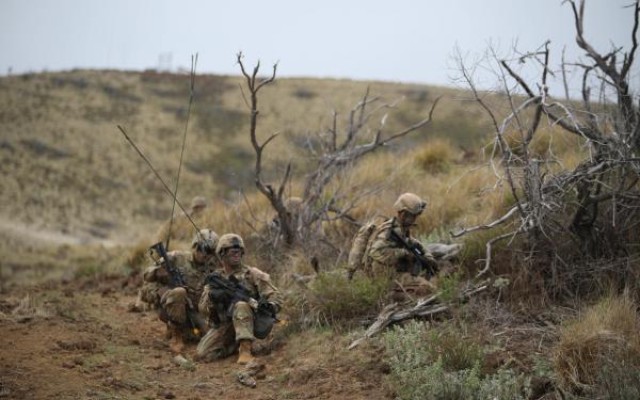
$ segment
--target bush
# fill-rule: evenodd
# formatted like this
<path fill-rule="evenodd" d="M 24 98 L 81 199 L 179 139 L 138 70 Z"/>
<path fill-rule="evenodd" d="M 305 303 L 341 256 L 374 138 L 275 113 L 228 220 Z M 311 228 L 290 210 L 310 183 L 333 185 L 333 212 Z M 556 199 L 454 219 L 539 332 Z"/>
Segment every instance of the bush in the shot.
<path fill-rule="evenodd" d="M 637 399 L 640 392 L 640 340 L 638 336 L 640 325 L 635 304 L 628 295 L 605 298 L 562 329 L 560 339 L 555 349 L 554 368 L 561 387 L 570 393 L 581 395 L 585 394 L 598 398 L 632 398 Z"/>
<path fill-rule="evenodd" d="M 377 315 L 382 299 L 388 291 L 388 281 L 384 279 L 372 279 L 364 277 L 348 281 L 345 276 L 335 273 L 319 274 L 310 286 L 311 295 L 307 300 L 310 310 L 317 320 L 334 324 L 347 323 L 354 319 L 365 317 L 366 318 Z"/>
<path fill-rule="evenodd" d="M 450 169 L 454 156 L 454 150 L 448 141 L 441 139 L 430 140 L 416 156 L 416 163 L 425 171 L 431 173 L 439 173 L 446 172 Z"/>
<path fill-rule="evenodd" d="M 529 379 L 510 370 L 501 369 L 492 375 L 482 376 L 481 365 L 484 353 L 480 345 L 456 331 L 450 326 L 445 326 L 444 331 L 427 331 L 428 324 L 412 321 L 404 327 L 388 331 L 384 336 L 391 369 L 390 382 L 399 399 L 503 399 L 507 400 L 524 399 L 529 391 Z"/>

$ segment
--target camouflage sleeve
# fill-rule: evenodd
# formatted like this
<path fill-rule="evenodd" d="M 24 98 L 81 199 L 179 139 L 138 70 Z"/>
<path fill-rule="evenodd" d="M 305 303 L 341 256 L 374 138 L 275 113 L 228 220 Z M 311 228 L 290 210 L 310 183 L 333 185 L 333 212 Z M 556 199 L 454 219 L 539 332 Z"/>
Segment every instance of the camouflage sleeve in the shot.
<path fill-rule="evenodd" d="M 269 274 L 266 273 L 256 268 L 250 267 L 250 275 L 252 279 L 253 283 L 257 288 L 260 296 L 270 302 L 275 304 L 280 309 L 282 304 L 282 299 L 280 293 L 271 281 Z"/>
<path fill-rule="evenodd" d="M 211 311 L 215 309 L 214 308 L 210 300 L 210 285 L 205 285 L 199 300 L 198 307 L 198 311 L 203 315 L 208 317 L 211 315 Z"/>
<path fill-rule="evenodd" d="M 396 264 L 400 259 L 408 257 L 410 253 L 407 249 L 400 247 L 394 240 L 378 237 L 372 244 L 370 252 L 370 257 L 379 262 L 387 264 Z"/>

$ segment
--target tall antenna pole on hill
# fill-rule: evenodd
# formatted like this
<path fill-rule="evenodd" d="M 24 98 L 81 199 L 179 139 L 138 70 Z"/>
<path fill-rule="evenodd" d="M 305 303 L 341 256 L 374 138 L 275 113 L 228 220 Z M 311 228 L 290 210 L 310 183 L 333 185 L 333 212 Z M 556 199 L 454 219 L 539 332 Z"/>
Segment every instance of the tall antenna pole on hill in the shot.
<path fill-rule="evenodd" d="M 165 247 L 168 251 L 170 242 L 172 227 L 174 219 L 175 206 L 177 201 L 178 188 L 183 160 L 184 153 L 189 122 L 194 95 L 196 69 L 198 54 L 194 56 L 192 54 L 190 78 L 190 92 L 189 101 L 185 125 L 179 163 L 176 180 L 175 188 L 173 198 L 174 202 L 172 208 L 169 228 L 167 234 L 166 243 Z M 195 233 L 199 235 L 199 230 Z M 189 218 L 191 220 L 190 215 Z"/>
<path fill-rule="evenodd" d="M 116 126 L 121 132 L 129 143 L 137 152 L 146 163 L 151 170 L 162 184 L 164 188 L 174 200 L 175 204 L 177 204 L 184 214 L 195 228 L 198 233 L 200 230 L 194 222 L 189 214 L 182 205 L 177 199 L 173 191 L 171 190 L 155 168 L 153 166 L 149 160 L 142 152 L 139 148 L 128 135 L 123 127 L 119 125 Z"/>

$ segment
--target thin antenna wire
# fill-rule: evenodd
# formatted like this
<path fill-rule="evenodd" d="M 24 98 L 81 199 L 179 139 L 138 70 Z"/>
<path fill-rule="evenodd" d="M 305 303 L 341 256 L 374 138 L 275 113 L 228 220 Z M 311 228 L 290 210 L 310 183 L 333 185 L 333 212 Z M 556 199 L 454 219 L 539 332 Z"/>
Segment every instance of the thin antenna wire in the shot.
<path fill-rule="evenodd" d="M 183 159 L 189 122 L 194 95 L 196 68 L 198 55 L 197 52 L 195 56 L 192 55 L 191 65 L 190 82 L 190 92 L 189 101 L 185 125 L 178 169 L 173 199 L 174 199 L 172 208 L 169 228 L 167 234 L 166 243 L 165 247 L 168 252 L 174 218 L 175 208 L 177 197 Z M 199 229 L 196 233 L 199 234 Z"/>
<path fill-rule="evenodd" d="M 128 135 L 122 126 L 117 125 L 118 129 L 122 132 L 126 139 L 130 144 L 137 152 L 146 163 L 152 171 L 162 184 L 166 191 L 171 195 L 175 202 L 183 212 L 188 219 L 194 227 L 199 233 L 199 229 L 200 230 L 186 211 L 180 202 L 179 202 L 174 194 L 145 155 L 141 151 Z"/>

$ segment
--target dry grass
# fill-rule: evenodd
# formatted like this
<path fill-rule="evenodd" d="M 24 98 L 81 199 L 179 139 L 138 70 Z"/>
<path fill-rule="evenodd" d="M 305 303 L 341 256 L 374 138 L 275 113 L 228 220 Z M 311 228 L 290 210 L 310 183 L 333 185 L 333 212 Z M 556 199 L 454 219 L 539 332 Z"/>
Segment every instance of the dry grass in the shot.
<path fill-rule="evenodd" d="M 0 97 L 0 127 L 5 131 L 0 148 L 2 180 L 0 199 L 5 205 L 1 217 L 76 237 L 89 237 L 119 243 L 130 248 L 125 263 L 132 268 L 146 263 L 145 248 L 156 240 L 166 240 L 172 199 L 115 127 L 122 124 L 172 188 L 177 170 L 188 97 L 188 76 L 146 72 L 141 74 L 110 71 L 78 71 L 0 78 L 0 85 L 6 89 Z M 317 145 L 317 134 L 331 126 L 333 111 L 338 113 L 338 130 L 345 128 L 350 111 L 367 90 L 387 102 L 404 98 L 389 114 L 385 131 L 392 131 L 423 118 L 435 96 L 444 95 L 434 115 L 433 124 L 409 135 L 406 139 L 368 155 L 350 171 L 330 184 L 327 196 L 334 196 L 339 205 L 354 204 L 349 214 L 362 224 L 375 216 L 394 216 L 392 205 L 399 194 L 411 191 L 430 201 L 428 209 L 417 222 L 416 234 L 429 240 L 450 241 L 449 230 L 488 222 L 502 215 L 512 201 L 510 193 L 489 168 L 479 165 L 477 158 L 461 160 L 459 149 L 486 139 L 486 118 L 473 103 L 462 103 L 463 92 L 450 89 L 388 83 L 306 79 L 282 79 L 261 92 L 258 135 L 261 140 L 276 132 L 280 134 L 267 148 L 263 173 L 267 183 L 279 184 L 286 163 L 293 163 L 293 180 L 285 195 L 301 195 L 305 173 L 315 167 L 315 155 L 309 152 L 310 145 Z M 188 136 L 178 198 L 186 208 L 194 195 L 204 195 L 210 202 L 208 209 L 194 220 L 199 228 L 211 228 L 219 234 L 237 232 L 248 241 L 248 260 L 268 270 L 286 263 L 307 266 L 309 253 L 299 263 L 269 250 L 262 240 L 275 213 L 253 184 L 253 152 L 248 140 L 248 113 L 239 89 L 240 77 L 199 76 L 196 82 L 197 93 Z M 327 222 L 322 227 L 333 247 L 315 253 L 328 257 L 320 262 L 328 270 L 339 266 L 357 226 L 341 222 Z M 577 164 L 575 137 L 562 135 L 552 126 L 531 145 L 537 152 L 559 156 L 566 167 Z M 188 248 L 195 229 L 178 209 L 171 233 L 171 249 Z M 485 255 L 481 241 L 487 236 L 464 236 L 471 263 Z M 374 133 L 379 120 L 373 119 L 368 129 Z M 9 245 L 1 249 L 8 254 Z"/>
<path fill-rule="evenodd" d="M 640 329 L 640 321 L 636 309 L 636 305 L 629 295 L 608 297 L 585 311 L 583 315 L 563 328 L 559 341 L 555 350 L 554 363 L 556 373 L 562 386 L 571 391 L 590 390 L 596 385 L 605 384 L 604 380 L 616 378 L 605 374 L 616 372 L 605 370 L 614 365 L 623 368 L 616 373 L 623 373 L 640 368 L 640 339 L 637 334 Z"/>
<path fill-rule="evenodd" d="M 0 78 L 0 129 L 4 130 L 0 145 L 0 201 L 4 206 L 0 216 L 3 226 L 15 224 L 75 241 L 44 246 L 51 235 L 28 235 L 34 242 L 0 232 L 1 290 L 9 282 L 31 283 L 54 278 L 96 282 L 112 273 L 126 274 L 147 264 L 147 246 L 158 240 L 166 240 L 172 199 L 115 127 L 122 124 L 172 188 L 174 188 L 188 99 L 188 76 L 146 72 L 142 74 L 107 71 L 78 71 Z M 311 146 L 318 144 L 318 134 L 332 125 L 332 112 L 337 110 L 339 130 L 345 127 L 349 113 L 368 88 L 388 102 L 405 97 L 389 114 L 386 133 L 422 119 L 436 95 L 445 95 L 435 112 L 433 124 L 367 156 L 350 171 L 329 185 L 329 193 L 339 205 L 354 204 L 349 214 L 361 223 L 377 216 L 394 216 L 392 206 L 399 194 L 410 191 L 430 201 L 414 232 L 425 240 L 451 241 L 448 231 L 494 221 L 514 203 L 511 193 L 473 151 L 484 142 L 490 126 L 474 104 L 459 102 L 465 93 L 449 89 L 388 83 L 306 79 L 282 79 L 261 91 L 258 136 L 261 141 L 278 131 L 279 136 L 269 144 L 263 161 L 265 181 L 278 185 L 287 162 L 293 165 L 293 180 L 284 195 L 301 195 L 305 174 L 316 166 Z M 274 213 L 264 196 L 256 192 L 253 180 L 254 155 L 248 139 L 248 111 L 238 89 L 239 77 L 198 76 L 196 104 L 191 121 L 178 197 L 186 208 L 192 196 L 203 195 L 210 201 L 207 209 L 193 220 L 199 228 L 210 228 L 219 234 L 240 233 L 247 245 L 247 264 L 267 270 L 289 300 L 286 309 L 292 330 L 329 323 L 339 325 L 375 313 L 378 293 L 374 284 L 357 288 L 335 275 L 343 265 L 356 226 L 341 222 L 326 222 L 322 227 L 333 248 L 317 242 L 312 248 L 276 250 L 265 244 Z M 619 361 L 639 366 L 638 319 L 631 300 L 610 298 L 564 329 L 556 351 L 556 369 L 566 387 L 590 388 L 607 372 L 599 366 Z M 316 365 L 319 358 L 350 373 L 380 372 L 370 359 L 378 360 L 383 352 L 376 348 L 376 358 L 360 359 L 361 353 L 341 354 L 347 338 L 334 332 L 304 331 L 292 336 L 285 351 L 310 355 L 275 379 L 290 385 L 305 384 L 311 375 L 327 373 Z M 509 286 L 500 289 L 499 301 L 526 302 L 539 295 L 546 278 L 535 268 L 528 274 L 513 273 L 523 269 L 512 250 L 501 252 L 509 243 L 503 242 L 495 248 L 492 272 L 509 277 Z M 530 144 L 533 155 L 552 161 L 550 168 L 573 168 L 585 154 L 576 137 L 563 135 L 551 125 Z M 485 241 L 508 230 L 509 226 L 489 232 L 484 231 L 463 237 L 462 265 L 474 270 L 485 256 Z M 179 211 L 171 229 L 171 249 L 188 249 L 195 228 Z M 294 275 L 313 275 L 309 260 L 312 255 L 320 255 L 320 270 L 326 275 L 304 291 Z M 451 356 L 467 354 L 458 337 L 435 334 Z M 32 316 L 38 309 L 25 300 L 23 311 Z M 374 119 L 368 129 L 373 134 L 379 120 Z M 500 334 L 502 321 L 491 328 Z"/>
<path fill-rule="evenodd" d="M 445 172 L 449 169 L 452 163 L 455 162 L 458 157 L 453 147 L 449 141 L 441 138 L 436 138 L 426 143 L 419 151 L 415 158 L 418 166 L 428 173 L 435 174 Z"/>
<path fill-rule="evenodd" d="M 4 77 L 0 81 L 3 91 L 0 97 L 0 127 L 3 131 L 0 152 L 2 217 L 14 222 L 76 236 L 90 236 L 127 245 L 167 238 L 166 222 L 171 211 L 172 201 L 162 185 L 117 130 L 116 125 L 122 125 L 159 172 L 169 187 L 174 188 L 188 101 L 189 77 L 185 75 L 78 70 L 78 71 Z M 445 119 L 460 116 L 455 90 L 416 85 L 338 80 L 282 79 L 262 91 L 258 137 L 263 140 L 275 132 L 281 133 L 267 148 L 264 171 L 267 182 L 279 182 L 285 163 L 292 162 L 294 178 L 289 194 L 298 196 L 304 173 L 314 166 L 314 156 L 308 152 L 308 144 L 317 142 L 317 134 L 331 126 L 334 111 L 338 112 L 338 128 L 344 130 L 351 110 L 369 88 L 371 94 L 388 103 L 403 99 L 389 114 L 385 130 L 391 132 L 425 117 L 429 105 L 438 95 L 445 95 L 435 116 L 434 129 L 426 128 L 409 136 L 404 143 L 374 153 L 331 188 L 349 193 L 369 192 L 364 198 L 344 198 L 345 203 L 356 202 L 351 214 L 361 222 L 378 213 L 392 214 L 391 206 L 400 192 L 413 191 L 425 197 L 435 196 L 434 191 L 421 183 L 429 174 L 419 169 L 405 153 L 409 147 L 424 148 L 425 140 L 438 133 L 436 128 L 446 126 Z M 246 236 L 260 233 L 273 214 L 261 195 L 256 195 L 252 177 L 253 155 L 248 139 L 248 112 L 237 85 L 243 81 L 238 77 L 205 76 L 196 79 L 195 107 L 191 116 L 178 198 L 186 208 L 194 195 L 205 195 L 212 203 L 197 225 L 211 228 L 219 233 L 234 231 Z M 173 248 L 189 243 L 194 227 L 178 217 L 172 229 Z M 350 236 L 352 227 L 328 227 L 340 243 Z M 434 220 L 434 224 L 454 218 L 450 215 Z M 373 119 L 370 128 L 372 134 L 380 119 Z M 241 189 L 248 200 L 238 194 Z"/>

